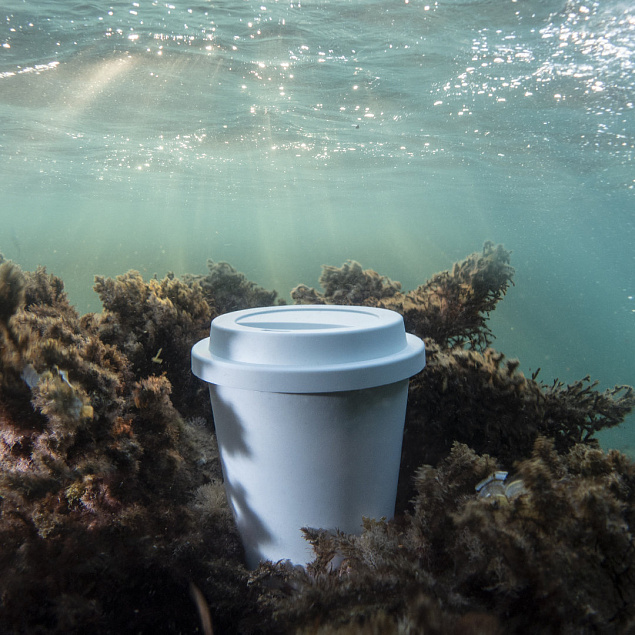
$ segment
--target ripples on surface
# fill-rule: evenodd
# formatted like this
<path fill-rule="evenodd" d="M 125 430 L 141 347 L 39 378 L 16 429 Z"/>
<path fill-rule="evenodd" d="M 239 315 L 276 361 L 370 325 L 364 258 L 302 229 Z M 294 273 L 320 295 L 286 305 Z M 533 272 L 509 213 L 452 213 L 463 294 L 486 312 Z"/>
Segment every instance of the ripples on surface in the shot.
<path fill-rule="evenodd" d="M 189 7 L 155 2 L 116 3 L 105 12 L 90 4 L 79 5 L 42 2 L 37 16 L 20 13 L 24 4 L 14 3 L 3 32 L 2 88 L 5 119 L 21 119 L 34 135 L 42 134 L 76 154 L 87 174 L 73 173 L 73 179 L 116 177 L 121 170 L 206 170 L 229 160 L 240 160 L 243 152 L 274 161 L 282 153 L 323 167 L 338 153 L 360 152 L 371 157 L 420 160 L 452 152 L 451 162 L 490 161 L 501 155 L 514 162 L 528 149 L 535 155 L 545 143 L 579 151 L 580 170 L 588 167 L 584 148 L 607 150 L 623 163 L 632 158 L 633 138 L 628 118 L 633 109 L 633 48 L 635 17 L 628 5 L 611 4 L 608 14 L 598 4 L 486 2 L 410 3 L 385 8 L 382 3 L 346 4 L 238 3 L 222 12 L 206 3 Z M 36 123 L 23 116 L 24 104 L 37 96 L 43 114 Z M 43 171 L 60 172 L 41 155 L 34 159 Z M 573 123 L 563 136 L 562 118 Z M 632 180 L 611 185 L 633 188 Z"/>

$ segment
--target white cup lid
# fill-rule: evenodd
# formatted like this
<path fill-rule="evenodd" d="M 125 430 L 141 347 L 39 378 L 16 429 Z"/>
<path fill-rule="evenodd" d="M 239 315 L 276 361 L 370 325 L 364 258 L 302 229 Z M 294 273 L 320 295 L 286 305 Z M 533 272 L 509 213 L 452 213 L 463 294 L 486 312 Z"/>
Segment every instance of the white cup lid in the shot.
<path fill-rule="evenodd" d="M 212 321 L 209 337 L 198 342 L 192 349 L 192 371 L 207 383 L 268 392 L 313 393 L 352 390 L 388 384 L 405 379 L 419 372 L 425 365 L 425 348 L 422 339 L 405 333 L 402 315 L 386 309 L 358 306 L 316 305 L 293 305 L 250 309 L 223 314 Z"/>

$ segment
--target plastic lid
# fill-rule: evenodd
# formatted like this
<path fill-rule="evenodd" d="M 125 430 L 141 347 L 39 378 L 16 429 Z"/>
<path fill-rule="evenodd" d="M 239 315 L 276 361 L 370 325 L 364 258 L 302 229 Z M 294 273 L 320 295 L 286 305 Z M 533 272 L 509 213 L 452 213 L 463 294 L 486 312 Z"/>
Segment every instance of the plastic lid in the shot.
<path fill-rule="evenodd" d="M 423 341 L 414 335 L 406 334 L 402 316 L 394 311 L 372 307 L 320 305 L 298 305 L 250 309 L 228 313 L 215 318 L 211 323 L 210 337 L 199 341 L 192 349 L 192 372 L 208 383 L 267 392 L 311 393 L 352 390 L 384 385 L 405 379 L 419 372 L 425 365 L 425 350 Z"/>

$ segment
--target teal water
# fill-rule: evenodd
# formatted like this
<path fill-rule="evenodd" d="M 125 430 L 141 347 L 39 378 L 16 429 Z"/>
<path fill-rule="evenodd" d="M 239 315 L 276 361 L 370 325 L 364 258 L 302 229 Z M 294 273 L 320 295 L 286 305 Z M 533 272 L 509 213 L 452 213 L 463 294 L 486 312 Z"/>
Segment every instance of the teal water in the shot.
<path fill-rule="evenodd" d="M 589 373 L 604 386 L 635 382 L 635 6 L 628 1 L 482 0 L 392 0 L 173 2 L 92 2 L 5 0 L 0 9 L 0 251 L 29 270 L 41 264 L 64 279 L 70 298 L 82 312 L 101 309 L 91 286 L 95 274 L 116 275 L 135 267 L 147 276 L 204 272 L 206 258 L 229 261 L 251 279 L 286 296 L 300 281 L 315 287 L 322 263 L 338 265 L 350 257 L 412 288 L 493 239 L 512 250 L 517 282 L 491 319 L 498 349 L 519 359 L 526 374 L 540 367 L 542 379 L 572 381 Z M 635 418 L 601 437 L 605 446 L 634 451 Z"/>

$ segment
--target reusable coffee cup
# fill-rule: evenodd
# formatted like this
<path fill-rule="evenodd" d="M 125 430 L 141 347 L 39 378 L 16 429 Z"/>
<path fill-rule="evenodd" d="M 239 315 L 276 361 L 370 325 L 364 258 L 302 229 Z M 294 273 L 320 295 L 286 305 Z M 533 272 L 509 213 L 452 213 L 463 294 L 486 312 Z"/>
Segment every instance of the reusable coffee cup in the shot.
<path fill-rule="evenodd" d="M 302 305 L 258 308 L 227 313 L 212 320 L 210 335 L 192 347 L 192 372 L 208 383 L 227 496 L 244 546 L 247 565 L 255 569 L 261 560 L 287 560 L 303 566 L 313 559 L 310 544 L 304 540 L 301 528 L 308 527 L 355 533 L 361 532 L 362 517 L 391 518 L 394 513 L 409 378 L 425 366 L 424 341 L 413 335 L 405 333 L 402 315 L 390 310 L 358 306 Z"/>

